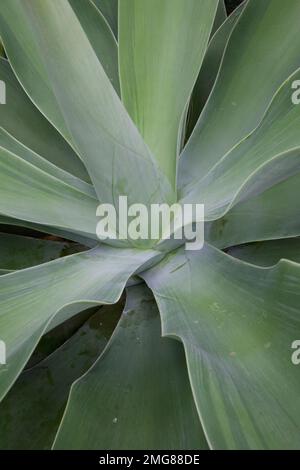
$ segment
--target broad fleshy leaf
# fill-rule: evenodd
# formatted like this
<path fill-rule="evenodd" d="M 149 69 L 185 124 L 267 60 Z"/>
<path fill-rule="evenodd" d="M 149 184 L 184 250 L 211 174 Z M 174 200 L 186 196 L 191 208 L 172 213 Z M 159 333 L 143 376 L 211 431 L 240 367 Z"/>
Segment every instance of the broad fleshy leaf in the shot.
<path fill-rule="evenodd" d="M 34 238 L 18 235 L 4 233 L 0 233 L 0 268 L 8 270 L 17 270 L 27 268 L 36 265 L 51 261 L 55 259 L 72 253 L 72 248 L 74 249 L 73 253 L 80 251 L 80 245 L 63 242 Z"/>
<path fill-rule="evenodd" d="M 188 138 L 190 136 L 194 128 L 202 110 L 208 98 L 216 79 L 225 48 L 231 33 L 245 5 L 246 4 L 241 4 L 224 22 L 215 33 L 210 40 L 196 83 L 194 87 L 189 108 L 187 136 Z M 218 11 L 221 10 L 219 6 Z"/>
<path fill-rule="evenodd" d="M 119 298 L 129 277 L 144 263 L 154 257 L 157 253 L 153 251 L 129 250 L 116 249 L 106 246 L 102 246 L 87 252 L 77 254 L 0 277 L 0 323 L 1 339 L 5 342 L 7 350 L 7 365 L 1 368 L 0 377 L 0 398 L 4 396 L 17 378 L 40 339 L 49 325 L 56 326 L 58 317 L 62 321 L 86 308 L 100 304 L 115 303 Z"/>
<path fill-rule="evenodd" d="M 43 52 L 38 45 L 33 34 L 31 21 L 28 17 L 27 10 L 27 4 L 34 4 L 36 0 L 13 0 L 3 3 L 0 13 L 0 31 L 10 63 L 27 93 L 36 105 L 62 134 L 74 148 L 74 143 L 68 125 L 65 120 L 60 104 L 57 99 L 56 92 L 49 78 Z M 117 67 L 117 51 L 116 44 L 110 29 L 99 12 L 89 0 L 83 1 L 72 0 L 72 5 L 81 24 L 87 41 L 90 41 L 96 56 L 102 63 L 109 76 L 118 90 Z M 77 44 L 81 39 L 76 37 L 69 52 L 76 54 Z M 68 0 L 65 0 L 66 5 L 70 8 Z M 98 26 L 97 31 L 95 26 L 96 22 Z"/>
<path fill-rule="evenodd" d="M 279 262 L 282 259 L 286 259 L 300 263 L 300 238 L 292 238 L 290 239 L 272 240 L 268 241 L 251 243 L 229 248 L 227 251 L 230 255 L 249 263 L 260 266 L 272 266 Z"/>
<path fill-rule="evenodd" d="M 0 13 L 0 32 L 9 61 L 27 93 L 42 112 L 55 126 L 66 139 L 71 143 L 71 137 L 56 99 L 53 90 L 49 81 L 42 57 L 39 50 L 32 37 L 31 26 L 25 13 L 25 4 L 28 0 L 12 0 L 7 2 L 3 2 Z"/>
<path fill-rule="evenodd" d="M 120 93 L 119 77 L 118 66 L 118 46 L 115 38 L 111 30 L 107 25 L 106 21 L 102 14 L 91 0 L 68 0 L 81 24 L 95 52 L 114 88 L 119 95 Z"/>
<path fill-rule="evenodd" d="M 222 218 L 206 225 L 206 240 L 218 247 L 223 248 L 248 242 L 274 239 L 278 238 L 295 237 L 300 235 L 300 209 L 299 205 L 300 189 L 300 172 L 293 176 L 275 185 L 258 196 L 236 205 Z"/>
<path fill-rule="evenodd" d="M 22 233 L 22 228 L 35 231 L 36 232 L 40 232 L 41 236 L 50 234 L 57 237 L 61 238 L 64 240 L 76 242 L 84 246 L 91 248 L 95 247 L 100 241 L 94 238 L 90 238 L 79 232 L 74 230 L 70 231 L 60 229 L 56 227 L 43 225 L 38 223 L 34 223 L 23 220 L 0 215 L 0 230 L 6 232 L 8 227 L 10 232 Z"/>
<path fill-rule="evenodd" d="M 89 177 L 84 166 L 72 149 L 41 113 L 37 110 L 24 91 L 15 76 L 8 61 L 0 57 L 0 78 L 5 82 L 6 88 L 6 105 L 0 105 L 0 125 L 5 131 L 19 142 L 53 164 L 88 182 Z M 4 140 L 0 137 L 0 144 Z M 1 8 L 0 19 L 2 10 Z"/>
<path fill-rule="evenodd" d="M 87 38 L 85 32 L 68 2 L 61 0 L 52 1 L 48 0 L 25 0 L 24 5 L 26 16 L 32 27 L 32 37 L 41 51 L 52 87 L 74 141 L 87 168 L 100 201 L 106 203 L 116 203 L 119 195 L 128 195 L 128 203 L 144 203 L 170 201 L 174 196 L 170 186 L 157 167 L 153 158 L 123 106 Z"/>
<path fill-rule="evenodd" d="M 175 188 L 177 155 L 178 133 L 181 118 L 195 82 L 204 56 L 215 16 L 217 5 L 217 0 L 190 0 L 186 2 L 179 0 L 122 0 L 120 4 L 119 45 L 121 90 L 123 102 L 170 183 Z"/>
<path fill-rule="evenodd" d="M 300 115 L 300 107 L 292 102 L 292 84 L 300 79 L 300 71 L 298 70 L 284 82 L 275 95 L 260 125 L 233 149 L 204 177 L 199 176 L 198 181 L 186 188 L 183 201 L 204 202 L 207 219 L 212 220 L 221 216 L 241 199 L 258 194 L 279 181 L 285 179 L 300 170 L 300 137 L 299 133 Z"/>
<path fill-rule="evenodd" d="M 190 379 L 200 418 L 207 438 L 213 449 L 298 449 L 300 440 L 300 428 L 297 420 L 300 410 L 300 376 L 292 361 L 292 343 L 297 338 L 300 327 L 299 287 L 300 283 L 300 265 L 287 261 L 282 261 L 273 268 L 260 268 L 242 262 L 206 245 L 201 251 L 179 251 L 143 275 L 155 295 L 162 318 L 163 335 L 179 337 L 184 344 Z"/>
<path fill-rule="evenodd" d="M 212 29 L 211 34 L 212 36 L 216 31 L 223 23 L 226 20 L 227 16 L 226 8 L 224 0 L 219 0 L 216 12 L 215 18 Z"/>
<path fill-rule="evenodd" d="M 93 186 L 83 181 L 72 174 L 67 172 L 26 147 L 9 134 L 2 128 L 0 126 L 0 147 L 8 151 L 30 163 L 37 168 L 41 169 L 44 172 L 64 182 L 87 195 L 96 199 L 97 199 Z"/>
<path fill-rule="evenodd" d="M 119 309 L 114 306 L 104 306 L 85 323 L 70 339 L 47 358 L 32 368 L 22 373 L 12 389 L 0 404 L 0 449 L 50 449 L 62 417 L 72 383 L 89 369 L 102 351 L 114 329 L 115 323 L 120 313 Z"/>
<path fill-rule="evenodd" d="M 250 0 L 244 9 L 230 37 L 216 85 L 191 137 L 179 161 L 179 183 L 181 188 L 205 175 L 220 159 L 227 152 L 258 125 L 275 92 L 284 80 L 300 66 L 300 58 L 299 54 L 300 40 L 298 24 L 298 20 L 300 13 L 300 1 L 292 0 L 284 4 L 279 0 Z"/>
<path fill-rule="evenodd" d="M 118 38 L 118 0 L 92 0 L 93 2 L 102 13 L 104 17 L 105 17 L 113 32 L 116 38 Z"/>
<path fill-rule="evenodd" d="M 96 212 L 99 203 L 93 196 L 89 196 L 77 189 L 57 179 L 34 166 L 30 163 L 5 150 L 0 147 L 0 213 L 4 215 L 19 219 L 23 219 L 33 222 L 48 225 L 52 225 L 62 229 L 71 230 L 82 232 L 85 236 L 96 239 L 96 227 L 97 223 Z"/>
<path fill-rule="evenodd" d="M 197 414 L 188 380 L 185 359 L 182 347 L 179 343 L 173 340 L 161 338 L 160 322 L 156 304 L 151 293 L 145 286 L 141 285 L 127 289 L 128 295 L 127 303 L 119 324 L 103 354 L 87 374 L 73 385 L 68 404 L 54 445 L 55 449 L 204 449 L 207 445 Z"/>

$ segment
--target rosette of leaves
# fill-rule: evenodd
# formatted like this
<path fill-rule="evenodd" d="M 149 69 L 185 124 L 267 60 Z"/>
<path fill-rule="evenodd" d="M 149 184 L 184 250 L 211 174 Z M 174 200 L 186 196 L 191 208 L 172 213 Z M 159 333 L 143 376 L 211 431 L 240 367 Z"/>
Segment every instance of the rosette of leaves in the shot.
<path fill-rule="evenodd" d="M 4 0 L 0 8 L 0 32 L 6 55 L 0 61 L 0 79 L 6 84 L 6 105 L 0 105 L 0 207 L 1 219 L 0 338 L 6 344 L 7 362 L 0 366 L 0 448 L 109 449 L 257 449 L 300 448 L 300 373 L 291 360 L 291 345 L 300 333 L 300 208 L 300 107 L 292 103 L 293 86 L 300 78 L 300 0 L 251 0 L 241 5 L 228 18 L 220 0 Z M 205 203 L 205 247 L 200 251 L 189 251 L 169 243 L 125 240 L 120 244 L 113 240 L 100 243 L 96 236 L 96 210 L 99 203 L 115 203 L 120 195 L 127 195 L 129 203 Z"/>

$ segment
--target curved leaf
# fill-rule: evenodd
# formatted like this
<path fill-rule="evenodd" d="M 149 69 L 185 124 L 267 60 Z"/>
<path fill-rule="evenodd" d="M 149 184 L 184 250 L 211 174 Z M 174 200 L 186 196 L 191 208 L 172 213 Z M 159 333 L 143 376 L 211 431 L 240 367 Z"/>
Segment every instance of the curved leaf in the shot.
<path fill-rule="evenodd" d="M 216 449 L 298 449 L 300 440 L 300 427 L 297 419 L 300 411 L 300 377 L 291 359 L 293 351 L 291 346 L 300 329 L 299 301 L 300 265 L 284 260 L 273 268 L 259 268 L 239 261 L 207 245 L 201 251 L 179 251 L 143 275 L 156 297 L 162 317 L 163 335 L 179 337 L 183 341 L 187 357 L 190 378 L 201 421 L 210 445 Z"/>
<path fill-rule="evenodd" d="M 181 118 L 190 95 L 203 59 L 217 8 L 217 0 L 190 0 L 186 2 L 179 0 L 122 0 L 120 4 L 119 45 L 121 90 L 123 101 L 130 115 L 152 151 L 162 170 L 171 183 L 175 188 L 177 154 L 178 132 Z"/>
<path fill-rule="evenodd" d="M 300 13 L 300 4 L 298 0 L 291 0 L 283 5 L 280 0 L 250 0 L 243 11 L 229 40 L 218 77 L 211 96 L 179 161 L 179 183 L 181 188 L 206 174 L 220 159 L 229 150 L 258 125 L 272 97 L 282 82 L 296 69 L 300 66 L 300 59 L 299 55 L 300 39 L 298 27 L 298 20 Z"/>
<path fill-rule="evenodd" d="M 26 161 L 7 151 L 0 147 L 0 213 L 14 218 L 27 220 L 31 222 L 56 226 L 63 229 L 79 231 L 88 237 L 96 239 L 96 227 L 97 223 L 96 214 L 96 210 L 98 206 L 98 202 L 93 196 L 88 196 L 82 192 L 49 175 Z"/>
<path fill-rule="evenodd" d="M 83 246 L 91 248 L 95 247 L 99 242 L 99 240 L 89 238 L 77 231 L 68 231 L 60 229 L 56 227 L 50 226 L 46 226 L 41 224 L 28 222 L 20 219 L 16 219 L 6 216 L 0 215 L 0 229 L 6 232 L 8 227 L 10 233 L 11 232 L 15 233 L 15 232 L 23 234 L 24 232 L 24 228 L 30 230 L 43 234 L 56 236 L 65 240 L 77 242 Z"/>
<path fill-rule="evenodd" d="M 120 90 L 118 66 L 118 46 L 115 38 L 102 14 L 95 6 L 91 0 L 68 0 L 81 24 L 95 52 L 114 88 L 118 94 L 120 94 Z"/>
<path fill-rule="evenodd" d="M 116 38 L 118 38 L 118 0 L 92 0 L 93 2 L 102 13 L 104 17 L 105 17 L 111 28 Z"/>
<path fill-rule="evenodd" d="M 55 449 L 199 449 L 208 448 L 199 422 L 187 377 L 185 360 L 182 348 L 177 341 L 160 338 L 160 323 L 156 304 L 150 291 L 143 285 L 128 289 L 128 298 L 124 313 L 105 351 L 88 373 L 76 382 L 72 388 L 68 404 L 54 444 Z"/>
<path fill-rule="evenodd" d="M 158 254 L 152 251 L 114 249 L 106 246 L 102 246 L 87 252 L 81 253 L 60 259 L 35 267 L 19 271 L 0 277 L 0 324 L 1 340 L 5 342 L 7 350 L 7 365 L 0 369 L 0 399 L 4 396 L 17 378 L 40 339 L 49 325 L 56 326 L 58 317 L 62 321 L 84 309 L 98 304 L 115 303 L 119 298 L 129 277 L 144 263 Z"/>
<path fill-rule="evenodd" d="M 44 59 L 50 80 L 69 129 L 91 177 L 100 201 L 114 204 L 119 195 L 128 195 L 128 204 L 140 202 L 147 204 L 154 201 L 158 202 L 173 199 L 174 195 L 170 187 L 158 169 L 154 160 L 115 92 L 92 48 L 79 21 L 69 4 L 63 0 L 36 0 L 25 2 L 26 16 L 30 22 L 34 39 L 39 46 Z M 77 47 L 75 52 L 74 46 L 75 42 Z"/>
<path fill-rule="evenodd" d="M 227 16 L 226 8 L 224 0 L 219 0 L 216 12 L 215 18 L 212 29 L 211 34 L 213 35 L 216 31 L 223 23 L 226 20 Z"/>
<path fill-rule="evenodd" d="M 249 242 L 263 240 L 267 240 L 279 238 L 294 237 L 300 235 L 300 209 L 299 205 L 300 173 L 297 174 L 275 185 L 258 196 L 236 205 L 222 218 L 206 225 L 206 240 L 215 245 L 222 248 Z"/>
<path fill-rule="evenodd" d="M 4 233 L 0 233 L 0 269 L 15 270 L 22 269 L 47 262 L 51 261 L 55 259 L 72 253 L 72 246 L 68 243 L 28 237 L 24 236 Z M 75 245 L 74 249 L 79 249 L 79 245 Z"/>
<path fill-rule="evenodd" d="M 0 147 L 8 151 L 30 163 L 34 166 L 62 181 L 87 195 L 96 199 L 97 198 L 93 186 L 85 182 L 73 175 L 60 168 L 26 147 L 15 139 L 2 128 L 0 126 Z"/>
<path fill-rule="evenodd" d="M 260 266 L 271 266 L 276 264 L 282 259 L 286 259 L 300 263 L 300 238 L 292 238 L 290 239 L 273 240 L 253 243 L 232 247 L 226 251 L 230 254 L 230 255 L 252 264 Z"/>
<path fill-rule="evenodd" d="M 0 405 L 0 449 L 50 449 L 61 420 L 71 385 L 79 377 L 92 365 L 104 348 L 114 328 L 114 324 L 120 312 L 115 308 L 102 307 L 99 311 L 90 318 L 70 339 L 47 358 L 34 367 L 22 373 L 13 387 Z"/>
<path fill-rule="evenodd" d="M 0 13 L 0 32 L 9 61 L 24 88 L 33 101 L 56 127 L 67 140 L 71 143 L 71 137 L 56 99 L 55 94 L 48 79 L 47 72 L 43 63 L 43 58 L 40 53 L 38 48 L 34 42 L 32 37 L 31 26 L 24 11 L 26 0 L 14 0 L 3 3 Z"/>
<path fill-rule="evenodd" d="M 190 136 L 194 128 L 202 110 L 209 96 L 215 81 L 220 65 L 226 45 L 234 27 L 245 5 L 244 2 L 228 17 L 211 38 L 192 94 L 189 110 L 187 136 L 188 138 Z M 223 2 L 219 2 L 220 5 Z"/>
<path fill-rule="evenodd" d="M 27 4 L 37 2 L 29 0 L 13 0 L 2 5 L 0 16 L 0 31 L 10 63 L 27 93 L 37 106 L 61 133 L 72 146 L 74 146 L 68 124 L 65 120 L 60 104 L 44 63 L 45 56 L 35 41 L 30 20 L 27 14 Z M 86 40 L 90 40 L 95 52 L 118 90 L 117 69 L 117 51 L 116 44 L 110 29 L 100 13 L 89 0 L 84 3 L 84 8 L 81 7 L 82 1 L 72 0 L 72 5 L 76 12 L 78 18 L 82 23 Z M 69 52 L 73 51 L 76 55 L 76 44 L 81 39 L 75 37 Z"/>
<path fill-rule="evenodd" d="M 0 106 L 0 125 L 4 130 L 18 141 L 31 150 L 55 165 L 88 182 L 89 177 L 81 161 L 71 148 L 40 112 L 35 107 L 26 94 L 15 77 L 8 61 L 4 59 L 0 58 L 0 78 L 5 82 L 6 88 L 6 105 Z M 1 23 L 1 8 L 0 17 L 0 25 Z"/>
<path fill-rule="evenodd" d="M 292 84 L 300 78 L 300 71 L 298 70 L 284 82 L 275 95 L 262 121 L 259 126 L 216 164 L 207 175 L 185 188 L 184 201 L 193 201 L 198 202 L 201 196 L 201 202 L 205 204 L 206 213 L 208 220 L 222 216 L 232 205 L 237 203 L 242 198 L 249 197 L 249 194 L 255 195 L 271 186 L 276 182 L 286 178 L 300 170 L 299 150 L 300 146 L 299 126 L 300 122 L 300 107 L 292 102 Z M 263 172 L 263 179 L 261 176 L 259 172 Z M 267 171 L 263 169 L 270 167 Z"/>

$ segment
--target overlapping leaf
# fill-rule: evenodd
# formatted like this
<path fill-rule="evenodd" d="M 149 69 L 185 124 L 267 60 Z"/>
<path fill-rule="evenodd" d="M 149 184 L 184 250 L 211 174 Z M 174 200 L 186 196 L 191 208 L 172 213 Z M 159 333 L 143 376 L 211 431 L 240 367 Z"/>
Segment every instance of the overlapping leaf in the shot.
<path fill-rule="evenodd" d="M 154 292 L 162 316 L 163 334 L 180 338 L 184 343 L 188 364 L 189 374 L 198 410 L 208 441 L 214 449 L 286 449 L 299 448 L 300 428 L 297 420 L 300 410 L 300 399 L 299 395 L 300 377 L 291 359 L 292 351 L 291 346 L 300 329 L 300 308 L 299 303 L 300 265 L 284 260 L 271 269 L 255 267 L 235 259 L 207 245 L 203 250 L 197 252 L 179 251 L 143 275 Z"/>
<path fill-rule="evenodd" d="M 184 201 L 203 202 L 205 206 L 208 220 L 220 217 L 234 204 L 251 195 L 256 195 L 270 187 L 277 182 L 285 179 L 300 170 L 299 150 L 300 146 L 299 128 L 300 118 L 300 107 L 293 103 L 292 97 L 293 83 L 299 80 L 300 73 L 297 69 L 284 83 L 275 95 L 261 123 L 248 137 L 243 140 L 233 149 L 204 177 L 199 176 L 198 182 L 185 189 Z"/>
<path fill-rule="evenodd" d="M 0 233 L 0 268 L 13 271 L 14 270 L 22 269 L 47 262 L 68 254 L 72 254 L 72 248 L 69 243 L 28 237 L 24 236 L 4 233 Z M 73 252 L 80 251 L 80 246 L 75 244 Z"/>
<path fill-rule="evenodd" d="M 69 340 L 43 361 L 21 374 L 14 387 L 0 404 L 0 449 L 50 449 L 61 420 L 68 397 L 69 390 L 73 382 L 84 373 L 85 373 L 97 358 L 107 343 L 119 314 L 119 307 L 111 306 L 104 306 L 88 320 Z"/>
<path fill-rule="evenodd" d="M 179 168 L 179 183 L 181 188 L 205 175 L 228 151 L 258 125 L 275 92 L 284 80 L 300 66 L 299 50 L 300 42 L 298 31 L 298 20 L 300 13 L 300 4 L 298 0 L 292 0 L 284 4 L 279 0 L 251 0 L 247 4 L 238 21 L 230 38 L 224 57 L 219 75 L 209 100 L 197 124 L 196 128 L 181 157 Z"/>
<path fill-rule="evenodd" d="M 86 180 L 90 179 L 81 161 L 71 148 L 45 118 L 35 107 L 26 94 L 20 85 L 14 74 L 8 61 L 2 58 L 0 60 L 0 78 L 5 82 L 6 90 L 6 104 L 0 107 L 0 126 L 10 135 L 23 145 L 55 165 L 80 178 Z M 0 138 L 0 144 L 4 141 Z M 0 17 L 0 24 L 1 22 L 1 8 Z M 10 3 L 6 1 L 6 6 Z"/>
<path fill-rule="evenodd" d="M 176 174 L 178 131 L 181 118 L 195 82 L 202 62 L 215 16 L 217 5 L 217 0 L 191 0 L 187 2 L 180 0 L 155 0 L 144 2 L 137 0 L 121 0 L 120 5 L 119 45 L 120 51 L 120 74 L 122 98 L 128 111 L 154 155 L 171 184 L 175 186 Z"/>
<path fill-rule="evenodd" d="M 115 204 L 119 195 L 128 195 L 128 203 L 144 203 L 170 201 L 173 197 L 173 192 L 157 167 L 153 158 L 119 99 L 86 36 L 85 32 L 68 2 L 60 0 L 54 2 L 47 0 L 25 1 L 26 17 L 32 28 L 32 39 L 40 49 L 51 84 L 69 130 L 92 179 L 97 194 L 101 202 Z M 68 28 L 64 27 L 67 22 Z"/>
<path fill-rule="evenodd" d="M 39 340 L 49 324 L 53 327 L 57 324 L 56 314 L 62 321 L 87 307 L 102 303 L 115 303 L 120 296 L 129 277 L 144 263 L 157 254 L 153 251 L 123 250 L 104 246 L 96 248 L 90 251 L 70 256 L 0 277 L 0 300 L 1 304 L 0 323 L 1 339 L 6 343 L 7 351 L 7 367 L 1 368 L 0 391 L 0 398 L 4 396 L 23 368 Z"/>
<path fill-rule="evenodd" d="M 151 292 L 144 285 L 129 288 L 126 307 L 119 324 L 102 356 L 87 374 L 76 383 L 72 388 L 67 408 L 55 442 L 55 449 L 146 449 L 206 449 L 207 444 L 197 416 L 186 371 L 184 354 L 181 346 L 177 341 L 160 338 L 160 324 L 157 308 Z M 77 432 L 78 426 L 82 432 Z"/>

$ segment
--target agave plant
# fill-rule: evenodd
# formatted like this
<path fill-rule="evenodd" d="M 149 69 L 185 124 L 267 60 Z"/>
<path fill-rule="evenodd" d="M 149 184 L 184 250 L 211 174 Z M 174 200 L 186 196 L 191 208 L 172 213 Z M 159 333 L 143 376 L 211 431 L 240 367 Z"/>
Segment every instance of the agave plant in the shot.
<path fill-rule="evenodd" d="M 292 360 L 293 346 L 300 335 L 300 214 L 298 201 L 300 184 L 300 107 L 291 99 L 300 78 L 300 0 L 248 0 L 226 18 L 222 1 L 212 0 L 2 0 L 0 10 L 0 32 L 6 55 L 0 61 L 0 78 L 6 85 L 6 105 L 0 105 L 0 208 L 1 218 L 0 339 L 6 353 L 6 364 L 0 365 L 0 448 L 109 449 L 258 449 L 299 448 L 300 436 L 300 371 Z M 205 246 L 192 252 L 169 241 L 137 240 L 99 240 L 96 235 L 96 211 L 99 204 L 114 203 L 124 194 L 130 203 L 201 203 L 205 205 Z"/>

